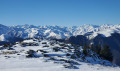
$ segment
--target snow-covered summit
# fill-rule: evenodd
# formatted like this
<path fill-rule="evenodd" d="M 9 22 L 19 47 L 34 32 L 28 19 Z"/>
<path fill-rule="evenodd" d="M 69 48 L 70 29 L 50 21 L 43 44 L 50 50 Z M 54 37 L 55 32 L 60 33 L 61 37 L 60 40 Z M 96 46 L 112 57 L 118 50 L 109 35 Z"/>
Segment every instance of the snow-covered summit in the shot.
<path fill-rule="evenodd" d="M 24 25 L 12 26 L 8 27 L 6 26 L 0 25 L 0 35 L 4 35 L 3 34 L 6 36 L 5 39 L 9 37 L 14 37 L 27 38 L 31 38 L 35 37 L 44 36 L 49 38 L 50 37 L 60 39 L 70 38 L 68 37 L 72 36 L 83 35 L 90 34 L 88 35 L 89 39 L 91 39 L 95 37 L 99 34 L 101 34 L 105 37 L 107 37 L 111 36 L 111 34 L 115 32 L 120 33 L 120 25 L 110 25 L 104 24 L 102 25 L 91 25 L 75 26 L 71 27 L 55 26 L 40 26 L 28 25 Z"/>

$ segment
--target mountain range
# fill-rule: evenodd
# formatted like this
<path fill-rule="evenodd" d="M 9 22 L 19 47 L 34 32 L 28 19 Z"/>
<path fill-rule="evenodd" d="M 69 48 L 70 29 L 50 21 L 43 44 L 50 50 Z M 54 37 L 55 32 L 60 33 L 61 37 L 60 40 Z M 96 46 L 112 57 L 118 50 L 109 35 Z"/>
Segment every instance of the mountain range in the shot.
<path fill-rule="evenodd" d="M 0 24 L 0 45 L 5 44 L 3 43 L 15 42 L 23 39 L 30 38 L 39 38 L 43 37 L 48 38 L 60 39 L 64 39 L 65 42 L 67 42 L 79 45 L 81 44 L 83 45 L 87 43 L 89 45 L 93 44 L 94 45 L 99 45 L 100 43 L 101 47 L 102 47 L 107 44 L 110 48 L 113 56 L 113 63 L 115 63 L 119 65 L 120 65 L 120 59 L 119 61 L 120 57 L 119 55 L 120 53 L 120 33 L 119 35 L 120 31 L 120 25 L 109 25 L 105 24 L 101 25 L 91 25 L 75 26 L 70 27 L 58 26 L 42 26 L 26 25 L 28 24 L 24 25 L 11 26 L 7 26 Z"/>
<path fill-rule="evenodd" d="M 42 26 L 26 25 L 28 24 L 24 25 L 11 26 L 7 26 L 0 24 L 0 41 L 10 41 L 7 39 L 12 37 L 25 38 L 30 38 L 44 36 L 48 38 L 51 38 L 49 37 L 60 39 L 64 39 L 68 38 L 72 36 L 83 35 L 87 35 L 85 36 L 89 39 L 92 39 L 98 35 L 98 34 L 102 34 L 103 37 L 107 37 L 111 36 L 111 34 L 115 32 L 120 33 L 120 25 L 106 25 L 106 24 L 98 26 L 96 25 L 91 25 L 75 26 L 70 27 L 56 26 Z"/>

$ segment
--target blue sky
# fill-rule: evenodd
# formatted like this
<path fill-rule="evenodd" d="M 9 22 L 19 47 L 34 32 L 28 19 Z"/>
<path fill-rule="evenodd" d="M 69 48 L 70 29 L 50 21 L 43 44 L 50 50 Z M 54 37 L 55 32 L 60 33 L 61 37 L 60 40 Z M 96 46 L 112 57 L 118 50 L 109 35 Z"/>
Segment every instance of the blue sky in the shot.
<path fill-rule="evenodd" d="M 92 24 L 96 25 L 107 24 L 120 24 L 120 0 L 0 0 L 0 24 L 9 25 L 15 25 L 20 24 L 18 25 L 26 24 L 43 25 L 53 25 L 70 26 L 77 26 L 85 24 Z"/>

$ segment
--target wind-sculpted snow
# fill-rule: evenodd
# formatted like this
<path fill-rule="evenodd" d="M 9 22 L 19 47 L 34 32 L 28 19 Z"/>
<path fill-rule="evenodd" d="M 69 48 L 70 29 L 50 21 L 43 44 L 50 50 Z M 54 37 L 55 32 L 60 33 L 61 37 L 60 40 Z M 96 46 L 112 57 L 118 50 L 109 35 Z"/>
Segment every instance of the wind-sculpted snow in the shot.
<path fill-rule="evenodd" d="M 76 26 L 71 27 L 55 26 L 40 26 L 28 25 L 24 25 L 12 26 L 8 27 L 3 25 L 0 25 L 0 35 L 4 35 L 4 38 L 6 39 L 2 40 L 3 38 L 3 36 L 0 36 L 1 39 L 0 40 L 3 41 L 8 38 L 11 37 L 15 37 L 26 38 L 30 38 L 44 36 L 48 38 L 50 37 L 60 39 L 70 38 L 68 37 L 72 36 L 83 35 L 88 35 L 86 36 L 90 39 L 93 39 L 95 37 L 99 34 L 101 34 L 105 37 L 107 37 L 111 36 L 111 34 L 115 32 L 120 33 L 120 25 L 102 25 L 98 26 L 94 25 L 90 25 Z"/>

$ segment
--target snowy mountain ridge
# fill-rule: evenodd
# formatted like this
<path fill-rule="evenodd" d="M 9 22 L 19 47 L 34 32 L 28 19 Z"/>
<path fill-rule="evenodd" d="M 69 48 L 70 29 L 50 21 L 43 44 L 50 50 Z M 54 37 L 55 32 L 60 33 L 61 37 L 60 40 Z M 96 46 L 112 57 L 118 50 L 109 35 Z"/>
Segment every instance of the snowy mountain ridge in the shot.
<path fill-rule="evenodd" d="M 0 35 L 0 41 L 4 41 L 10 37 L 15 37 L 26 38 L 30 38 L 44 36 L 48 38 L 50 37 L 60 39 L 65 39 L 70 37 L 70 36 L 85 35 L 87 34 L 87 36 L 90 40 L 91 39 L 95 37 L 99 34 L 101 34 L 105 37 L 107 37 L 111 36 L 111 34 L 115 32 L 120 33 L 120 25 L 110 25 L 104 24 L 99 26 L 93 25 L 89 25 L 77 26 L 69 27 L 53 26 L 42 26 L 26 25 L 21 25 L 13 26 L 7 27 L 9 26 L 0 25 L 0 31 L 1 29 L 0 33 L 1 37 Z"/>

